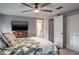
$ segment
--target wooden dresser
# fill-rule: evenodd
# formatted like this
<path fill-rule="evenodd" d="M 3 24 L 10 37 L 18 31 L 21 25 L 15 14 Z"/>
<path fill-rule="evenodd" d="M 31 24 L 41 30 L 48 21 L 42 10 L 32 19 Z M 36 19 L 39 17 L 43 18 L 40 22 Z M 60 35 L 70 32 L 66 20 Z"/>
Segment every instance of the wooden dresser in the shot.
<path fill-rule="evenodd" d="M 17 38 L 29 37 L 28 36 L 28 32 L 24 31 L 15 31 L 17 32 L 13 32 L 13 33 L 16 37 Z"/>

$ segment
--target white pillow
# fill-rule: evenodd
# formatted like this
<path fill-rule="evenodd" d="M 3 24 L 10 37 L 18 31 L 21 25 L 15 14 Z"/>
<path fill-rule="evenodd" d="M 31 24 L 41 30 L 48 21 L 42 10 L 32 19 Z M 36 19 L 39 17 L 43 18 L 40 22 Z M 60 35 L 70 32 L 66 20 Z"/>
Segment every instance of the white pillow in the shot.
<path fill-rule="evenodd" d="M 16 39 L 15 35 L 11 32 L 9 33 L 13 38 L 15 42 L 16 40 Z"/>
<path fill-rule="evenodd" d="M 4 33 L 5 38 L 13 45 L 14 45 L 15 41 L 11 34 L 9 33 Z"/>

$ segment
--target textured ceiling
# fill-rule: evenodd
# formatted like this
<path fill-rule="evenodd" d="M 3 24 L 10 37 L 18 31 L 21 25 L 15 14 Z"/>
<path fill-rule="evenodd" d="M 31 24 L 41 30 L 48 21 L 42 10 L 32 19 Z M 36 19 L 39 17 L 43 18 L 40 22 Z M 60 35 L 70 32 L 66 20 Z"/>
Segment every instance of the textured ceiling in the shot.
<path fill-rule="evenodd" d="M 35 14 L 33 11 L 29 12 L 22 13 L 21 11 L 28 10 L 32 10 L 32 9 L 26 6 L 19 3 L 0 3 L 0 13 L 2 14 L 11 15 L 22 16 L 27 17 L 31 17 L 42 18 L 49 17 L 49 16 L 57 14 L 71 11 L 77 9 L 79 9 L 79 3 L 52 3 L 47 6 L 41 9 L 43 9 L 53 10 L 53 12 L 52 13 L 44 12 L 40 11 L 39 13 Z M 63 6 L 63 8 L 59 10 L 56 10 L 57 6 L 58 8 L 59 6 Z M 39 3 L 39 6 L 43 5 L 41 4 L 43 3 Z M 34 6 L 32 2 L 30 5 Z"/>

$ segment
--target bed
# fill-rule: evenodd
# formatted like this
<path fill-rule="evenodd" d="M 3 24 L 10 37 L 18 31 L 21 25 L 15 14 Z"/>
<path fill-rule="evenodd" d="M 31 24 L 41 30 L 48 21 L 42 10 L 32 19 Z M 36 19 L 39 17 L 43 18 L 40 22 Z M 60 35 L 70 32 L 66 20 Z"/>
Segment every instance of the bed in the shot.
<path fill-rule="evenodd" d="M 11 33 L 0 33 L 0 55 L 58 55 L 58 51 L 56 47 L 53 43 L 48 40 L 38 37 L 34 37 L 22 38 L 17 38 Z"/>

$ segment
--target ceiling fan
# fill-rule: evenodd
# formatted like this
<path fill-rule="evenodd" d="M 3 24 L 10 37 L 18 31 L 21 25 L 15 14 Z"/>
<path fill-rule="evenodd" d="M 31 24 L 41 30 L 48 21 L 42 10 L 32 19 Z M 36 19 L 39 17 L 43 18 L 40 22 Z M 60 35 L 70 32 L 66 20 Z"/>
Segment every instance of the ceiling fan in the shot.
<path fill-rule="evenodd" d="M 21 12 L 30 12 L 30 11 L 34 11 L 35 13 L 38 13 L 40 11 L 48 12 L 51 13 L 53 10 L 45 10 L 41 8 L 48 6 L 50 3 L 45 3 L 40 6 L 39 6 L 39 3 L 33 3 L 34 4 L 34 7 L 28 4 L 25 3 L 20 3 L 28 7 L 32 8 L 32 10 L 25 10 L 25 11 L 21 11 Z M 40 7 L 40 8 L 39 8 Z"/>
<path fill-rule="evenodd" d="M 44 4 L 42 4 L 41 6 L 39 6 L 39 3 L 33 3 L 34 4 L 34 7 L 28 4 L 25 3 L 20 3 L 28 7 L 32 8 L 32 10 L 25 10 L 25 11 L 21 11 L 21 12 L 30 12 L 30 11 L 34 11 L 35 13 L 38 13 L 39 11 L 48 12 L 50 13 L 53 12 L 53 10 L 45 10 L 45 9 L 42 9 L 44 7 L 48 6 L 49 4 L 51 4 L 51 3 L 44 3 Z M 64 7 L 60 6 L 55 9 L 58 10 L 62 9 Z M 39 8 L 40 7 L 40 8 Z"/>

